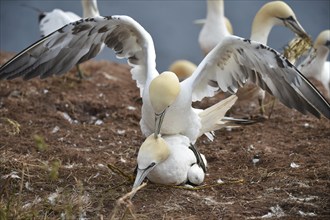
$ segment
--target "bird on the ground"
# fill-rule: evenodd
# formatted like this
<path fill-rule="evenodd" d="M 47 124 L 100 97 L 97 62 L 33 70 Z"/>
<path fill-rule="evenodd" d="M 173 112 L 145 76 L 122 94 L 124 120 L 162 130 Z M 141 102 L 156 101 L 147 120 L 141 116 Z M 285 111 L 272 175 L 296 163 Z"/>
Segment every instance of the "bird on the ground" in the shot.
<path fill-rule="evenodd" d="M 234 36 L 228 36 L 215 47 L 203 60 L 191 76 L 179 84 L 181 88 L 173 103 L 166 107 L 166 113 L 160 131 L 162 135 L 180 134 L 188 137 L 191 143 L 194 143 L 200 134 L 202 126 L 200 115 L 192 108 L 192 102 L 201 100 L 206 97 L 214 96 L 219 91 L 234 93 L 249 80 L 275 96 L 283 103 L 290 108 L 294 108 L 304 114 L 310 113 L 320 118 L 322 113 L 326 118 L 330 118 L 330 105 L 314 86 L 284 57 L 273 49 L 262 43 Z M 99 53 L 100 46 L 104 43 L 115 51 L 118 58 L 127 58 L 131 69 L 132 78 L 137 82 L 143 102 L 140 125 L 143 135 L 148 136 L 157 130 L 155 122 L 155 112 L 150 101 L 149 87 L 152 80 L 159 76 L 156 66 L 156 58 L 154 44 L 151 36 L 138 22 L 127 16 L 102 17 L 88 18 L 69 24 L 40 40 L 18 54 L 0 68 L 0 79 L 10 79 L 21 77 L 28 79 L 38 76 L 45 78 L 51 75 L 58 75 L 64 73 L 73 66 L 94 57 Z M 292 24 L 294 20 L 292 18 L 287 21 Z"/>
<path fill-rule="evenodd" d="M 320 81 L 327 91 L 327 95 L 330 99 L 330 63 L 327 59 L 329 54 L 330 46 L 330 30 L 325 30 L 320 33 L 316 39 L 313 47 L 306 58 L 297 68 L 307 77 L 315 78 L 316 80 Z"/>
<path fill-rule="evenodd" d="M 204 179 L 207 166 L 207 162 L 204 155 L 197 152 L 191 147 L 189 138 L 179 134 L 173 135 L 155 136 L 152 133 L 142 144 L 139 150 L 137 158 L 137 172 L 134 184 L 133 185 L 133 189 L 139 186 L 143 181 L 147 177 L 151 182 L 166 185 L 177 185 L 186 184 L 201 185 Z"/>
<path fill-rule="evenodd" d="M 262 7 L 261 7 L 255 16 L 252 27 L 250 38 L 252 40 L 257 41 L 263 44 L 267 44 L 268 36 L 271 30 L 275 26 L 285 26 L 301 37 L 306 37 L 307 34 L 302 27 L 296 18 L 295 14 L 291 8 L 285 3 L 281 1 L 274 1 L 267 3 Z M 209 0 L 207 3 L 207 17 L 206 22 L 201 31 L 199 37 L 199 44 L 205 55 L 227 36 L 230 35 L 225 25 L 224 12 L 224 1 L 222 0 L 215 1 Z M 240 100 L 253 100 L 257 97 L 260 109 L 260 113 L 263 117 L 265 112 L 264 105 L 265 91 L 253 83 L 248 82 L 245 86 L 239 89 L 237 95 Z"/>

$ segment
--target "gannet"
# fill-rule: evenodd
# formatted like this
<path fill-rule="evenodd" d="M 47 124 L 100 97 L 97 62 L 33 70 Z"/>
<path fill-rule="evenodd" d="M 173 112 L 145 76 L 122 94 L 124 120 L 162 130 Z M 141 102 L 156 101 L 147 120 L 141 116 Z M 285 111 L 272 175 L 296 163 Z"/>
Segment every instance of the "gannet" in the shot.
<path fill-rule="evenodd" d="M 170 71 L 175 73 L 178 77 L 180 82 L 187 78 L 191 76 L 191 75 L 197 68 L 197 66 L 193 63 L 191 61 L 185 60 L 177 60 L 170 65 L 169 70 Z"/>
<path fill-rule="evenodd" d="M 295 33 L 303 37 L 308 36 L 298 21 L 292 9 L 285 3 L 281 1 L 274 1 L 265 4 L 256 14 L 252 25 L 250 39 L 265 44 L 267 44 L 268 35 L 274 26 L 286 26 Z M 199 36 L 199 43 L 201 48 L 204 52 L 206 54 L 227 36 L 230 34 L 226 28 L 224 16 L 224 2 L 221 0 L 215 1 L 207 1 L 207 17 L 206 22 Z M 239 89 L 238 96 L 240 100 L 258 98 L 261 115 L 264 115 L 264 107 L 265 91 L 247 82 L 247 85 Z"/>
<path fill-rule="evenodd" d="M 325 88 L 327 92 L 328 97 L 330 97 L 330 62 L 326 61 L 329 54 L 330 46 L 330 30 L 323 30 L 318 36 L 316 40 L 312 49 L 306 58 L 297 68 L 307 77 L 312 77 L 321 82 Z"/>
<path fill-rule="evenodd" d="M 204 155 L 194 151 L 194 148 L 190 147 L 190 139 L 180 134 L 160 136 L 155 137 L 152 133 L 142 144 L 139 150 L 137 158 L 137 173 L 133 187 L 134 188 L 138 187 L 143 181 L 147 177 L 151 182 L 160 184 L 171 185 L 179 185 L 187 183 L 191 183 L 194 185 L 200 185 L 204 180 L 207 164 L 207 162 Z"/>
<path fill-rule="evenodd" d="M 201 48 L 205 55 L 209 53 L 213 48 L 227 36 L 231 35 L 226 25 L 226 19 L 224 13 L 224 1 L 222 0 L 207 0 L 207 13 L 206 17 L 205 22 L 200 32 L 198 40 L 199 43 Z M 231 30 L 232 28 L 230 24 Z"/>
<path fill-rule="evenodd" d="M 69 23 L 77 21 L 81 19 L 81 17 L 74 13 L 69 11 L 64 11 L 60 9 L 55 9 L 49 12 L 41 12 L 39 15 L 39 27 L 42 38 L 43 37 L 47 35 Z M 81 0 L 83 11 L 83 18 L 93 17 L 100 16 L 99 11 L 97 5 L 97 0 Z M 79 78 L 81 79 L 83 78 L 83 74 L 78 64 L 76 66 L 78 73 Z"/>
<path fill-rule="evenodd" d="M 228 36 L 215 47 L 203 60 L 191 76 L 180 83 L 180 92 L 171 105 L 167 109 L 160 131 L 161 135 L 179 134 L 187 136 L 193 144 L 200 135 L 202 126 L 200 116 L 192 107 L 192 102 L 201 100 L 205 97 L 212 97 L 219 91 L 234 93 L 249 80 L 276 97 L 284 104 L 290 108 L 294 108 L 304 114 L 310 113 L 320 118 L 322 113 L 326 118 L 330 118 L 330 105 L 314 86 L 284 57 L 273 49 L 261 43 L 235 36 Z M 155 112 L 150 102 L 149 87 L 151 81 L 159 75 L 156 66 L 156 56 L 152 37 L 140 24 L 130 17 L 126 16 L 113 16 L 103 17 L 99 17 L 83 19 L 65 26 L 33 44 L 15 56 L 0 68 L 0 79 L 10 79 L 21 77 L 26 80 L 38 76 L 45 78 L 49 76 L 63 74 L 74 65 L 90 59 L 98 54 L 100 46 L 104 43 L 115 51 L 118 58 L 128 58 L 128 64 L 132 67 L 131 71 L 132 77 L 136 82 L 143 100 L 142 113 L 140 124 L 142 132 L 146 137 L 155 132 Z M 292 18 L 287 21 L 292 23 Z"/>

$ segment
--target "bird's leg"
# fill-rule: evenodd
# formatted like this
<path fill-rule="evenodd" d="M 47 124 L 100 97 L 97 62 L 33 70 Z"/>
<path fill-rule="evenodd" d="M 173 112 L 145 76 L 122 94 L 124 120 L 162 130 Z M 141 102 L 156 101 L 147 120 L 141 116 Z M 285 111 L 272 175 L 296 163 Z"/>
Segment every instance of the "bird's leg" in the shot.
<path fill-rule="evenodd" d="M 259 98 L 258 99 L 260 109 L 260 113 L 262 117 L 265 115 L 264 100 L 265 99 Z"/>
<path fill-rule="evenodd" d="M 202 168 L 205 173 L 206 171 L 206 166 L 199 152 L 194 144 L 190 143 L 190 145 L 189 150 L 190 148 L 193 152 L 196 158 L 197 162 L 198 165 Z"/>
<path fill-rule="evenodd" d="M 261 117 L 259 118 L 264 119 L 265 119 L 265 107 L 264 102 L 266 94 L 266 93 L 263 89 L 259 88 L 258 89 L 258 99 L 260 110 Z"/>
<path fill-rule="evenodd" d="M 271 99 L 272 104 L 269 112 L 268 118 L 269 120 L 273 112 L 276 101 L 276 99 L 273 95 L 272 97 L 272 101 Z"/>
<path fill-rule="evenodd" d="M 77 71 L 77 75 L 79 78 L 81 80 L 85 78 L 84 74 L 79 65 L 80 64 L 76 64 Z"/>

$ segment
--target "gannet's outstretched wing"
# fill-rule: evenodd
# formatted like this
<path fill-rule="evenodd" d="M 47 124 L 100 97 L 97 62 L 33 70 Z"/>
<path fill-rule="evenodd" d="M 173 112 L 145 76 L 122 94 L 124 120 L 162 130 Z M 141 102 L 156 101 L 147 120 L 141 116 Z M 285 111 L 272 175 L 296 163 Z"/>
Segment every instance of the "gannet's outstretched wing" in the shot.
<path fill-rule="evenodd" d="M 291 108 L 294 108 L 305 114 L 309 112 L 318 117 L 322 114 L 330 120 L 330 105 L 316 88 L 285 58 L 275 50 L 263 44 L 234 36 L 228 36 L 209 53 L 200 64 L 190 78 L 182 82 L 182 86 L 188 88 L 193 88 L 192 97 L 193 101 L 200 100 L 205 97 L 209 97 L 214 95 L 219 90 L 226 92 L 236 93 L 237 89 L 245 84 L 248 79 L 278 98 L 282 103 Z"/>
<path fill-rule="evenodd" d="M 0 79 L 12 79 L 18 77 L 22 77 L 27 80 L 37 76 L 41 78 L 45 78 L 52 75 L 57 75 L 65 73 L 76 64 L 78 64 L 94 57 L 98 54 L 103 43 L 115 51 L 118 58 L 128 58 L 128 64 L 133 67 L 131 71 L 133 79 L 137 80 L 137 84 L 142 92 L 148 74 L 156 74 L 155 54 L 154 45 L 151 37 L 145 29 L 133 19 L 127 16 L 113 16 L 103 17 L 99 17 L 83 19 L 66 25 L 49 35 L 43 38 L 18 54 L 0 68 Z"/>

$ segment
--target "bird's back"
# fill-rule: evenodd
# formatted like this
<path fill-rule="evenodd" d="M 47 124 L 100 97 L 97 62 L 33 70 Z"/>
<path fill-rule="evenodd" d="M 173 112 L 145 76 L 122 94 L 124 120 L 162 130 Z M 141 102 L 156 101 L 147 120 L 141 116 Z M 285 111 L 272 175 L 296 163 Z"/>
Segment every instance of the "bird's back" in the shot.
<path fill-rule="evenodd" d="M 40 30 L 42 36 L 45 36 L 51 33 L 67 24 L 81 19 L 81 17 L 80 17 L 74 13 L 70 12 L 65 12 L 60 9 L 54 9 L 53 11 L 49 12 L 45 12 L 43 17 L 42 18 L 39 22 L 39 26 Z"/>

